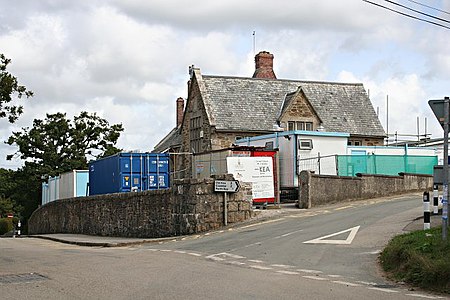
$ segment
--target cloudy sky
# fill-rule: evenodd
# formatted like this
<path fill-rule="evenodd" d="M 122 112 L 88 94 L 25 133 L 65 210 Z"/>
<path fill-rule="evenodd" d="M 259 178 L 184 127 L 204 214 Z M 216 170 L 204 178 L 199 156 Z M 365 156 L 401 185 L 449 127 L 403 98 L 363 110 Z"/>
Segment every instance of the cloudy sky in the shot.
<path fill-rule="evenodd" d="M 369 92 L 374 108 L 379 111 L 381 122 L 386 130 L 386 98 L 389 97 L 389 133 L 417 134 L 417 117 L 420 117 L 420 134 L 425 133 L 425 118 L 427 118 L 427 131 L 435 137 L 442 137 L 442 130 L 427 104 L 428 99 L 439 99 L 450 95 L 449 84 L 450 72 L 449 29 L 410 19 L 360 0 L 245 0 L 186 1 L 178 0 L 90 0 L 82 1 L 46 0 L 0 0 L 0 51 L 13 61 L 8 70 L 19 78 L 19 82 L 36 93 L 31 101 L 24 102 L 25 112 L 13 126 L 5 120 L 0 120 L 0 167 L 15 168 L 21 165 L 20 160 L 6 161 L 4 157 L 17 149 L 6 145 L 2 142 L 14 131 L 32 124 L 34 118 L 45 118 L 46 113 L 66 112 L 70 117 L 83 111 L 96 112 L 111 123 L 122 123 L 125 128 L 118 145 L 126 150 L 150 151 L 175 125 L 175 98 L 187 96 L 188 65 L 194 65 L 201 69 L 202 74 L 251 77 L 254 70 L 254 54 L 264 49 L 274 54 L 274 67 L 277 78 L 321 81 L 362 82 Z M 450 21 L 450 1 L 426 0 L 396 0 L 402 4 Z M 371 0 L 376 3 L 414 14 L 381 0 Z M 433 10 L 417 3 L 437 8 L 443 11 Z"/>

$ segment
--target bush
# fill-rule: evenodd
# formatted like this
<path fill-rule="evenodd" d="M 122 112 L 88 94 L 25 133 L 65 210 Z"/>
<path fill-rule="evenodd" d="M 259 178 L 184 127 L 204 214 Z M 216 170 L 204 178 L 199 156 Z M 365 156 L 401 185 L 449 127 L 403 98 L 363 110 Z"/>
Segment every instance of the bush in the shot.
<path fill-rule="evenodd" d="M 380 255 L 380 262 L 385 271 L 389 272 L 393 278 L 427 289 L 445 293 L 450 293 L 450 243 L 449 238 L 445 241 L 442 240 L 442 233 L 441 228 L 434 228 L 430 230 L 422 230 L 398 236 L 392 239 Z"/>
<path fill-rule="evenodd" d="M 0 218 L 0 235 L 4 235 L 4 234 L 13 230 L 13 222 L 12 218 Z"/>

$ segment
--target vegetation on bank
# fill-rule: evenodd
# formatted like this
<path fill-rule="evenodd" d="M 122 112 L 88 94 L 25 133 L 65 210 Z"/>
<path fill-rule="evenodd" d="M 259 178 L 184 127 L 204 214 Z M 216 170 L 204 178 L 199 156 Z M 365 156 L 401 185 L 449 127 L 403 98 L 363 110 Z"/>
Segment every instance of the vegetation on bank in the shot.
<path fill-rule="evenodd" d="M 383 268 L 393 279 L 404 282 L 425 289 L 438 292 L 450 294 L 450 236 L 444 242 L 442 238 L 442 227 L 426 230 L 421 230 L 401 235 L 393 238 L 382 252 L 380 256 L 380 261 Z"/>

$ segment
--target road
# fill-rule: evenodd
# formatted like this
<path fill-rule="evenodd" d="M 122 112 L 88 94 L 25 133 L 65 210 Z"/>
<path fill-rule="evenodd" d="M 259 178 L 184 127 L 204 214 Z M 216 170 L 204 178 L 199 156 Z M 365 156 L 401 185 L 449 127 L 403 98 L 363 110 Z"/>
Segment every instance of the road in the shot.
<path fill-rule="evenodd" d="M 37 239 L 0 239 L 0 295 L 6 295 L 10 298 L 31 299 L 240 299 L 414 299 L 420 298 L 436 299 L 440 297 L 424 292 L 409 290 L 404 286 L 395 284 L 384 279 L 376 263 L 378 253 L 391 237 L 399 233 L 415 218 L 421 215 L 422 203 L 419 195 L 386 199 L 378 199 L 309 210 L 290 210 L 276 218 L 257 223 L 239 226 L 220 231 L 155 243 L 115 248 L 81 247 Z"/>

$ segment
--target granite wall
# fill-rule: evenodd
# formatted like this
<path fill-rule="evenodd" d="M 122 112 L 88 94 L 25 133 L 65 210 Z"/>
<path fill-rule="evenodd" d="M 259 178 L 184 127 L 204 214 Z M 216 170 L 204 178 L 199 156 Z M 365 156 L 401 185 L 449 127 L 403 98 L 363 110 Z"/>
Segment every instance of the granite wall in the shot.
<path fill-rule="evenodd" d="M 164 237 L 191 234 L 217 229 L 224 225 L 224 194 L 214 192 L 214 179 L 209 178 L 202 180 L 191 179 L 174 181 L 172 189 L 129 193 L 123 193 L 100 195 L 57 200 L 42 206 L 33 213 L 28 224 L 29 234 L 62 233 L 128 237 Z M 228 223 L 242 222 L 253 216 L 251 189 L 251 185 L 242 185 L 238 193 L 228 193 L 227 217 Z M 232 180 L 231 176 L 227 175 L 218 179 Z"/>

